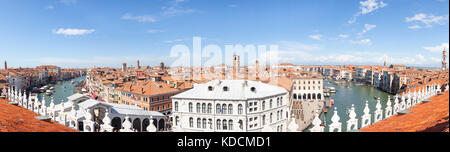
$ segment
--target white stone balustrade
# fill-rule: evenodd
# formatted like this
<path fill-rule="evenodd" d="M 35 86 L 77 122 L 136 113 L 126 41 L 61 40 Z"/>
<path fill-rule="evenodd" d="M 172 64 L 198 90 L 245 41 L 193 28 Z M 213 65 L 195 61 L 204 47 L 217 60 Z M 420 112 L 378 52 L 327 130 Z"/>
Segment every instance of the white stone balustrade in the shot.
<path fill-rule="evenodd" d="M 336 132 L 341 132 L 342 130 L 342 123 L 340 122 L 340 118 L 337 113 L 337 107 L 334 107 L 334 113 L 331 119 L 332 123 L 329 126 L 329 132 L 335 132 L 336 129 Z"/>

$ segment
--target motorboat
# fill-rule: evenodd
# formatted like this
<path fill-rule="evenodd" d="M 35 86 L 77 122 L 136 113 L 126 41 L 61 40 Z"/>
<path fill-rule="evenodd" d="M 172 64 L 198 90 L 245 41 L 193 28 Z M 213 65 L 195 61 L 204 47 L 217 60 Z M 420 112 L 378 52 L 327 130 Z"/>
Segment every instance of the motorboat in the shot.
<path fill-rule="evenodd" d="M 333 87 L 329 87 L 329 89 L 330 91 L 328 92 L 332 93 L 336 93 L 336 89 Z"/>
<path fill-rule="evenodd" d="M 49 96 L 53 93 L 52 92 L 51 90 L 46 90 L 46 95 Z"/>

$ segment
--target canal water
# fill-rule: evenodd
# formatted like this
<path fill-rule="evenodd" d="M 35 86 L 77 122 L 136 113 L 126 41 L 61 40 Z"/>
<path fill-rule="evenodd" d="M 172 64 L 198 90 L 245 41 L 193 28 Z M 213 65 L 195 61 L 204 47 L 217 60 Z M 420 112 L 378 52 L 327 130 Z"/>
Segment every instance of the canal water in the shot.
<path fill-rule="evenodd" d="M 374 119 L 374 115 L 373 113 L 376 109 L 377 99 L 373 98 L 375 97 L 380 98 L 380 102 L 382 106 L 382 109 L 385 109 L 388 98 L 388 96 L 391 96 L 391 102 L 393 105 L 393 95 L 384 92 L 374 87 L 365 85 L 356 85 L 352 82 L 346 82 L 342 84 L 333 84 L 334 81 L 326 80 L 323 86 L 330 87 L 335 87 L 336 93 L 331 93 L 331 98 L 335 100 L 334 105 L 330 108 L 329 108 L 327 113 L 323 113 L 321 116 L 322 123 L 325 118 L 326 119 L 325 126 L 325 131 L 328 133 L 329 129 L 328 125 L 332 123 L 331 119 L 334 113 L 334 107 L 337 107 L 338 114 L 340 118 L 340 122 L 342 123 L 342 131 L 346 131 L 347 126 L 346 123 L 349 119 L 348 112 L 350 109 L 353 103 L 355 107 L 356 118 L 359 119 L 358 128 L 362 127 L 361 126 L 361 116 L 363 115 L 366 101 L 368 101 L 368 105 L 370 109 L 370 113 L 372 114 L 372 123 Z"/>
<path fill-rule="evenodd" d="M 66 102 L 69 100 L 66 98 L 74 94 L 74 88 L 81 80 L 85 80 L 85 76 L 81 77 L 80 77 L 65 81 L 61 81 L 51 87 L 54 87 L 54 90 L 53 90 L 51 95 L 49 96 L 46 95 L 44 91 L 44 93 L 39 93 L 39 101 L 43 101 L 42 99 L 44 98 L 45 99 L 47 104 L 46 104 L 48 107 L 53 96 L 55 106 L 56 105 L 59 104 L 62 102 Z M 72 81 L 73 79 L 74 83 L 72 85 Z"/>

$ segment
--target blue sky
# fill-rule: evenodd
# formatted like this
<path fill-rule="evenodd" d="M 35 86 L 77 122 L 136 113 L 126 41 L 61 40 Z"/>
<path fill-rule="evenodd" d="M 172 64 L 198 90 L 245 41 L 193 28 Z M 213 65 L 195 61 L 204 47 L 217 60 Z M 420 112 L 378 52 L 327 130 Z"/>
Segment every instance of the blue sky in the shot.
<path fill-rule="evenodd" d="M 101 66 L 120 67 L 123 61 L 133 66 L 138 58 L 142 65 L 157 65 L 161 60 L 170 64 L 174 59 L 169 56 L 171 48 L 178 43 L 192 47 L 192 37 L 201 36 L 203 45 L 214 44 L 224 48 L 224 45 L 246 44 L 263 45 L 279 45 L 281 62 L 288 62 L 296 64 L 382 64 L 385 59 L 390 63 L 401 63 L 413 66 L 439 66 L 443 48 L 449 46 L 449 0 L 300 0 L 147 0 L 19 0 L 0 0 L 0 60 L 7 60 L 10 67 L 33 67 L 37 65 L 50 64 L 66 67 L 84 67 Z"/>

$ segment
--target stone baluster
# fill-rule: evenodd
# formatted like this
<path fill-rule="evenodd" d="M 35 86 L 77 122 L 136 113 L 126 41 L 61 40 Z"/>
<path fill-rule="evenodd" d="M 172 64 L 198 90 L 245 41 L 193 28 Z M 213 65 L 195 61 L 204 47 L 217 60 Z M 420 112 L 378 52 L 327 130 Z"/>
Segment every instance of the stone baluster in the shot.
<path fill-rule="evenodd" d="M 17 98 L 19 98 L 17 90 L 17 89 L 16 87 L 14 94 L 14 101 L 15 103 L 19 103 L 19 99 Z"/>
<path fill-rule="evenodd" d="M 400 110 L 405 110 L 406 108 L 406 99 L 405 95 L 402 95 L 401 97 Z"/>
<path fill-rule="evenodd" d="M 125 121 L 122 126 L 123 126 L 123 129 L 119 130 L 122 132 L 133 132 L 132 125 L 132 123 L 130 121 L 128 116 L 126 116 L 125 119 Z M 150 124 L 153 124 L 153 121 L 150 121 Z"/>
<path fill-rule="evenodd" d="M 400 110 L 400 106 L 398 96 L 397 95 L 393 97 L 395 98 L 394 101 L 394 106 L 393 115 L 397 114 Z"/>
<path fill-rule="evenodd" d="M 47 114 L 46 101 L 44 97 L 42 99 L 40 110 L 40 115 L 47 116 Z"/>
<path fill-rule="evenodd" d="M 34 105 L 33 103 L 34 107 L 34 111 L 38 114 L 40 114 L 40 108 L 39 110 L 40 104 L 39 100 L 38 102 L 38 97 L 34 97 Z"/>
<path fill-rule="evenodd" d="M 375 123 L 382 120 L 383 118 L 383 113 L 381 104 L 380 99 L 381 98 L 378 98 L 376 106 L 376 109 L 374 113 L 375 113 L 374 118 L 374 123 Z"/>
<path fill-rule="evenodd" d="M 387 105 L 385 109 L 385 119 L 386 119 L 392 116 L 393 114 L 393 112 L 391 100 L 390 96 L 388 96 L 388 100 L 386 104 Z"/>
<path fill-rule="evenodd" d="M 99 131 L 104 132 L 111 132 L 113 131 L 113 127 L 111 125 L 111 120 L 110 115 L 108 111 L 106 111 L 105 114 L 105 116 L 103 120 L 102 119 L 103 123 L 101 126 L 101 130 Z"/>
<path fill-rule="evenodd" d="M 320 125 L 322 124 L 322 122 L 319 117 L 319 115 L 317 111 L 315 114 L 315 117 L 312 122 L 313 126 L 310 130 L 312 132 L 322 132 L 324 131 L 324 127 Z"/>
<path fill-rule="evenodd" d="M 410 92 L 408 92 L 407 96 L 407 100 L 406 105 L 407 109 L 411 108 L 412 106 L 412 97 Z"/>
<path fill-rule="evenodd" d="M 363 111 L 364 113 L 362 117 L 361 118 L 361 128 L 363 128 L 371 124 L 371 117 L 370 110 L 368 105 L 368 101 L 366 101 L 364 111 Z"/>
<path fill-rule="evenodd" d="M 23 107 L 22 96 L 22 94 L 20 90 L 17 92 L 19 93 L 18 96 L 18 101 L 19 105 Z"/>
<path fill-rule="evenodd" d="M 22 99 L 23 105 L 23 107 L 28 109 L 28 98 L 26 94 L 26 93 L 25 91 L 22 98 L 24 99 Z"/>
<path fill-rule="evenodd" d="M 441 93 L 442 92 L 441 88 L 442 89 L 440 84 L 438 82 L 437 89 L 437 93 Z"/>
<path fill-rule="evenodd" d="M 147 132 L 157 132 L 157 128 L 154 126 L 153 121 L 155 121 L 151 118 L 150 117 L 150 122 L 149 126 L 147 126 L 146 130 L 147 128 Z M 181 126 L 180 127 L 181 129 Z"/>
<path fill-rule="evenodd" d="M 10 90 L 12 90 L 10 86 L 8 89 L 8 97 L 7 95 L 8 99 L 8 100 L 12 101 L 11 97 L 12 93 L 11 94 L 12 91 Z"/>
<path fill-rule="evenodd" d="M 2 97 L 3 95 L 6 99 L 7 97 L 7 91 L 4 85 L 2 91 Z"/>
<path fill-rule="evenodd" d="M 417 103 L 417 91 L 414 91 L 413 96 L 412 102 L 413 100 L 412 105 L 414 105 L 412 106 L 417 105 L 418 101 Z"/>
<path fill-rule="evenodd" d="M 340 118 L 337 113 L 337 107 L 334 107 L 334 113 L 331 119 L 332 123 L 329 126 L 329 132 L 335 132 L 336 129 L 338 131 L 336 132 L 341 132 L 342 130 L 342 123 L 340 122 Z"/>
<path fill-rule="evenodd" d="M 349 116 L 350 118 L 347 122 L 347 131 L 350 131 L 358 129 L 358 119 L 356 117 L 355 109 L 353 103 L 352 106 L 349 112 Z"/>
<path fill-rule="evenodd" d="M 55 112 L 54 114 L 55 108 L 54 99 L 52 96 L 49 107 L 47 108 L 50 113 L 50 116 L 54 122 L 55 120 Z"/>

